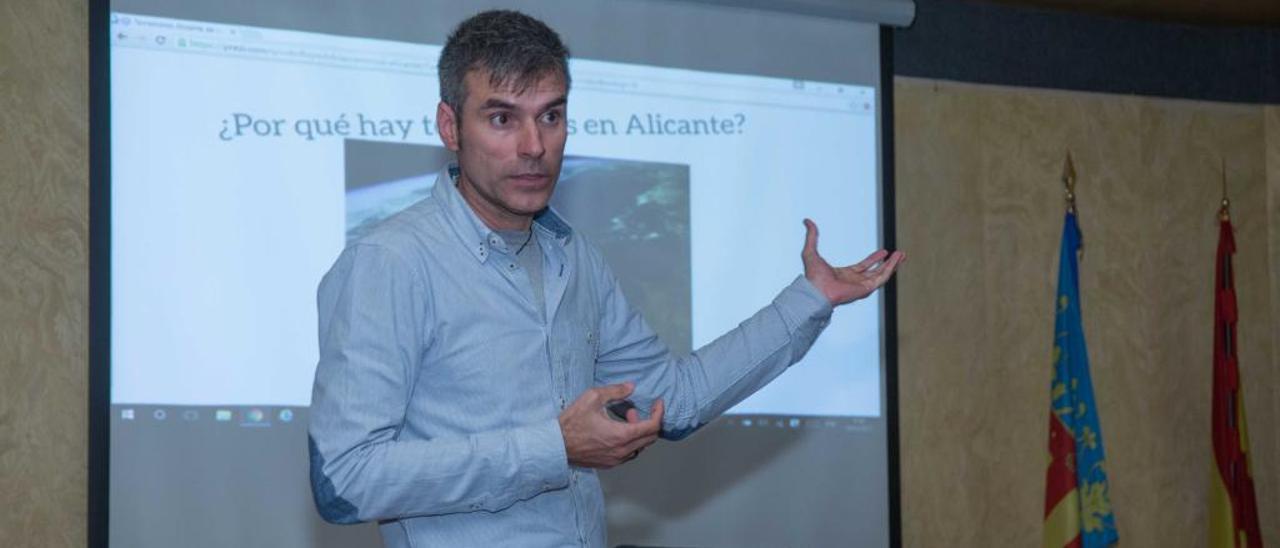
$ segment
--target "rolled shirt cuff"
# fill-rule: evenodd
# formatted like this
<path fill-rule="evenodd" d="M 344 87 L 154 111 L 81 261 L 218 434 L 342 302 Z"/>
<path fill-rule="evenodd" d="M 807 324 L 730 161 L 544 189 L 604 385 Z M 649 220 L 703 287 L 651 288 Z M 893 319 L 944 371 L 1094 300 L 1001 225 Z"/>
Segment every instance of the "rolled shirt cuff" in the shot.
<path fill-rule="evenodd" d="M 800 275 L 775 298 L 773 302 L 785 321 L 790 332 L 794 332 L 809 322 L 814 322 L 819 330 L 827 325 L 833 312 L 833 307 L 829 300 L 805 276 Z"/>

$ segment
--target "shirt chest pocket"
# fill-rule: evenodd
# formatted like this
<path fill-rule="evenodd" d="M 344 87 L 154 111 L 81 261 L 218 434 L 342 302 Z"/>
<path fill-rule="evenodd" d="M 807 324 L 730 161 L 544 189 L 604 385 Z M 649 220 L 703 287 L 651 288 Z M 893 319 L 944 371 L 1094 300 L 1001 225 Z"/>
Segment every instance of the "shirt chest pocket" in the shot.
<path fill-rule="evenodd" d="M 582 280 L 575 277 L 570 283 L 553 324 L 555 349 L 552 354 L 557 354 L 558 376 L 569 404 L 594 384 L 596 361 L 601 347 L 599 327 L 599 310 L 593 292 L 581 284 Z"/>
<path fill-rule="evenodd" d="M 558 359 L 558 379 L 565 390 L 569 404 L 593 384 L 595 362 L 599 346 L 599 336 L 595 326 L 587 326 L 579 322 L 574 322 L 565 326 L 556 338 Z"/>

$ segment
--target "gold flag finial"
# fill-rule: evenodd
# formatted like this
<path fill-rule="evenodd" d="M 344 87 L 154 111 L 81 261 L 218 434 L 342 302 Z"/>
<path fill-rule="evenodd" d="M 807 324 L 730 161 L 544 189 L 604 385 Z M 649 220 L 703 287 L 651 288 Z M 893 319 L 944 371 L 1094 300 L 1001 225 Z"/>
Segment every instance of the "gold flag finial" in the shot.
<path fill-rule="evenodd" d="M 1067 212 L 1073 214 L 1076 212 L 1075 196 L 1075 189 L 1076 173 L 1069 148 L 1066 154 L 1063 171 L 1062 180 L 1065 190 L 1065 199 Z"/>
<path fill-rule="evenodd" d="M 1227 190 L 1227 179 L 1225 163 L 1225 157 L 1221 161 L 1221 174 L 1222 198 L 1219 213 L 1219 221 L 1226 222 L 1230 221 L 1229 204 L 1230 206 Z"/>

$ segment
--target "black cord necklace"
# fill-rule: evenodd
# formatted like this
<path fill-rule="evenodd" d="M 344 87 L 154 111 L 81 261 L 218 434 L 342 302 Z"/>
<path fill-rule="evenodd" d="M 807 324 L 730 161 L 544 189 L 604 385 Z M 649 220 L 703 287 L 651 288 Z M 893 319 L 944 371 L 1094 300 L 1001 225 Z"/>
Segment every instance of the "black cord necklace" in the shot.
<path fill-rule="evenodd" d="M 532 227 L 530 227 L 528 236 L 525 241 L 517 250 L 515 254 L 517 257 L 530 242 L 533 236 Z"/>

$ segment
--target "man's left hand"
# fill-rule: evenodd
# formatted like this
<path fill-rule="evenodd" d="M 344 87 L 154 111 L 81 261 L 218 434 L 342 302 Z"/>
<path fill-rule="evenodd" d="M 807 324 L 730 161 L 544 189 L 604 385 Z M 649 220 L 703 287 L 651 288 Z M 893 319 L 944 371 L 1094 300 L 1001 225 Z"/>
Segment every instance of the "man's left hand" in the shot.
<path fill-rule="evenodd" d="M 860 262 L 851 266 L 839 267 L 832 267 L 817 251 L 818 231 L 813 221 L 805 218 L 806 238 L 802 256 L 806 278 L 827 297 L 834 307 L 864 298 L 888 282 L 897 266 L 905 259 L 905 254 L 898 250 L 891 254 L 885 250 L 876 251 Z"/>

